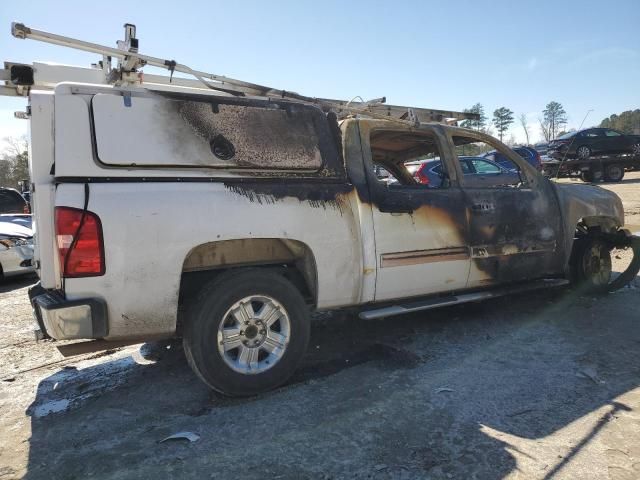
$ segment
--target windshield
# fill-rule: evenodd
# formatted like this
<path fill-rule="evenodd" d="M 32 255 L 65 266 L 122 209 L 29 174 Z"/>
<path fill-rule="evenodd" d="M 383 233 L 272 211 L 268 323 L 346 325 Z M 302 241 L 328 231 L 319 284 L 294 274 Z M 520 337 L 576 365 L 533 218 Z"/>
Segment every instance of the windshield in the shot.
<path fill-rule="evenodd" d="M 568 139 L 573 137 L 577 132 L 568 132 L 556 138 L 559 139 Z"/>

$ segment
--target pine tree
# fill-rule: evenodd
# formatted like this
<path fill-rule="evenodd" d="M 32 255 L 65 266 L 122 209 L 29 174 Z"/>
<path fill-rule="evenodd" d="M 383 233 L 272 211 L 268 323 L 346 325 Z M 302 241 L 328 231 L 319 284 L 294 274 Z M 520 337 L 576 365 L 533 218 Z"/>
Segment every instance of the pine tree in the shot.
<path fill-rule="evenodd" d="M 487 123 L 487 118 L 484 112 L 484 108 L 481 103 L 477 103 L 469 109 L 464 109 L 464 113 L 472 113 L 480 115 L 478 120 L 465 120 L 459 125 L 462 127 L 471 129 L 479 131 L 484 131 Z"/>
<path fill-rule="evenodd" d="M 552 140 L 556 138 L 559 131 L 567 124 L 567 116 L 566 112 L 560 103 L 552 101 L 544 108 L 543 113 L 544 123 L 548 131 L 548 140 Z"/>
<path fill-rule="evenodd" d="M 509 109 L 505 107 L 500 107 L 494 111 L 493 123 L 497 130 L 500 141 L 502 141 L 504 133 L 509 129 L 509 126 L 514 122 L 513 112 Z"/>

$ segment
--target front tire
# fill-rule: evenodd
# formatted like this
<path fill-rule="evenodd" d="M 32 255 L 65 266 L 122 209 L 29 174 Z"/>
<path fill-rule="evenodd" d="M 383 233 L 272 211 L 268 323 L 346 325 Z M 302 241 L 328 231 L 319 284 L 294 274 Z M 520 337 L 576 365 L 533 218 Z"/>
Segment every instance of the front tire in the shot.
<path fill-rule="evenodd" d="M 310 333 L 308 307 L 298 289 L 282 276 L 272 272 L 251 269 L 224 273 L 203 288 L 187 314 L 183 338 L 184 349 L 188 362 L 197 375 L 212 389 L 229 396 L 248 396 L 266 392 L 283 384 L 296 369 L 306 350 Z"/>
<path fill-rule="evenodd" d="M 608 291 L 612 270 L 612 262 L 610 252 L 610 247 L 607 243 L 600 239 L 588 236 L 579 238 L 574 243 L 570 260 L 572 283 L 589 293 L 603 293 Z"/>

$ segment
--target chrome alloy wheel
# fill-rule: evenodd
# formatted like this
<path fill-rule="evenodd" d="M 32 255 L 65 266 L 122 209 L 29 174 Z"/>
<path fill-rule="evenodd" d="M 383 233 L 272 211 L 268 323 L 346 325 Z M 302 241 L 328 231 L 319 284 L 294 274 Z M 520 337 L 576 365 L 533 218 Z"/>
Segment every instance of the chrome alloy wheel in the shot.
<path fill-rule="evenodd" d="M 585 146 L 580 146 L 576 151 L 578 158 L 582 159 L 586 159 L 589 158 L 590 154 L 591 153 L 589 148 Z"/>
<path fill-rule="evenodd" d="M 288 314 L 283 306 L 273 298 L 263 295 L 253 295 L 244 298 L 233 304 L 226 312 L 218 330 L 217 340 L 218 350 L 226 364 L 236 372 L 244 374 L 254 374 L 261 373 L 273 367 L 283 356 L 289 343 L 291 326 Z"/>

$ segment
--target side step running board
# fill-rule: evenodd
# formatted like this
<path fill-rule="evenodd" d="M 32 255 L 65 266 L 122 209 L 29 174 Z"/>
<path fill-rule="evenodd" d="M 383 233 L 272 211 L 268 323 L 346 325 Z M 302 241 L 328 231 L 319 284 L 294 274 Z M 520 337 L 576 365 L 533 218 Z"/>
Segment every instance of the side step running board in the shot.
<path fill-rule="evenodd" d="M 547 279 L 523 284 L 513 285 L 494 290 L 469 293 L 453 296 L 431 298 L 424 300 L 398 305 L 394 305 L 376 309 L 363 311 L 358 314 L 361 319 L 369 320 L 383 318 L 413 312 L 432 309 L 447 306 L 479 301 L 506 295 L 545 288 L 563 286 L 569 284 L 569 281 L 565 279 Z"/>

